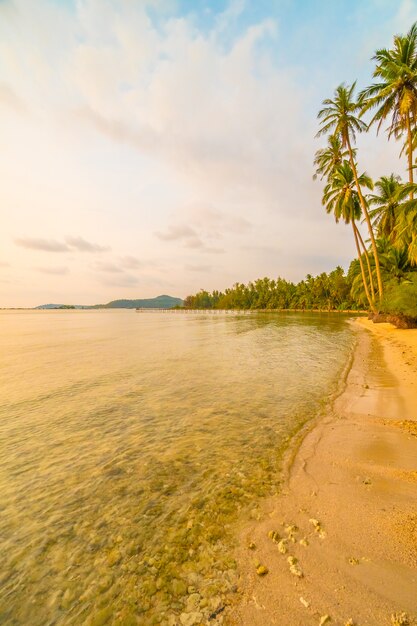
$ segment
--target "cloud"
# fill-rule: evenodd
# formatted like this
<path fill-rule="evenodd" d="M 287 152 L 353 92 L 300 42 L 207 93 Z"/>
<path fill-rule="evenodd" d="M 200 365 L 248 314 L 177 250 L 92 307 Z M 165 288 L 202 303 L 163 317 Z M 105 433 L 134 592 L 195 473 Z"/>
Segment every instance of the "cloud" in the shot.
<path fill-rule="evenodd" d="M 67 244 L 72 248 L 82 252 L 102 252 L 109 251 L 110 247 L 106 246 L 102 246 L 88 241 L 79 236 L 77 237 L 67 237 L 66 240 Z"/>
<path fill-rule="evenodd" d="M 198 226 L 204 231 L 206 235 L 212 238 L 222 238 L 225 233 L 242 234 L 251 229 L 252 225 L 249 220 L 241 216 L 236 216 L 225 211 L 220 211 L 211 207 L 195 209 L 192 219 L 194 224 Z"/>
<path fill-rule="evenodd" d="M 9 149 L 2 159 L 3 182 L 0 188 L 0 206 L 10 207 L 5 236 L 21 233 L 21 223 L 31 237 L 21 237 L 16 244 L 31 250 L 72 254 L 74 265 L 90 253 L 92 261 L 108 259 L 106 242 L 119 247 L 105 269 L 84 263 L 85 273 L 72 272 L 73 301 L 79 292 L 90 302 L 91 293 L 112 295 L 111 290 L 98 289 L 98 280 L 135 282 L 140 270 L 141 289 L 149 278 L 149 293 L 159 273 L 170 280 L 180 293 L 200 287 L 198 273 L 183 268 L 214 265 L 207 284 L 214 289 L 261 274 L 304 275 L 322 253 L 323 243 L 342 258 L 353 249 L 349 235 L 336 227 L 320 206 L 321 187 L 311 181 L 313 152 L 322 145 L 313 139 L 318 126 L 315 117 L 321 102 L 339 82 L 358 76 L 361 84 L 372 71 L 371 54 L 376 47 L 389 45 L 394 30 L 406 30 L 417 5 L 415 0 L 352 2 L 350 20 L 335 21 L 336 12 L 326 10 L 322 2 L 315 12 L 295 12 L 291 2 L 263 3 L 255 12 L 247 0 L 226 0 L 219 15 L 219 3 L 192 3 L 162 0 L 157 3 L 104 0 L 73 0 L 66 2 L 37 0 L 0 0 L 0 111 L 9 113 L 0 116 L 0 133 Z M 399 170 L 403 163 L 388 157 L 384 139 L 359 137 L 360 168 L 375 174 Z M 147 255 L 166 266 L 143 274 L 150 264 Z M 78 236 L 64 238 L 68 234 L 84 233 L 93 243 Z M 303 254 L 302 265 L 294 263 L 299 251 Z M 51 231 L 38 230 L 40 224 L 50 224 Z M 52 227 L 61 224 L 55 241 Z M 63 254 L 57 263 L 71 263 Z M 38 275 L 39 288 L 48 282 Z M 332 260 L 321 259 L 324 270 Z M 48 265 L 47 261 L 35 261 L 31 265 Z M 241 246 L 259 244 L 253 251 Z M 24 107 L 26 115 L 13 114 Z M 4 256 L 15 265 L 12 255 Z M 332 60 L 325 56 L 332 49 Z"/>
<path fill-rule="evenodd" d="M 104 277 L 99 280 L 103 285 L 111 287 L 133 287 L 138 285 L 139 281 L 137 277 L 127 274 L 123 274 L 117 277 Z"/>
<path fill-rule="evenodd" d="M 166 232 L 156 232 L 155 234 L 159 239 L 167 241 L 172 241 L 186 239 L 184 240 L 192 239 L 197 237 L 195 230 L 189 226 L 185 225 L 178 224 L 178 225 L 170 225 Z"/>
<path fill-rule="evenodd" d="M 261 245 L 243 245 L 240 250 L 258 255 L 264 256 L 266 255 L 272 257 L 282 257 L 282 251 L 279 246 Z"/>
<path fill-rule="evenodd" d="M 38 267 L 37 270 L 42 273 L 46 274 L 55 275 L 65 275 L 69 273 L 69 271 L 68 267 L 48 267 L 50 268 L 44 267 Z"/>
<path fill-rule="evenodd" d="M 145 262 L 141 261 L 135 257 L 131 256 L 125 256 L 120 259 L 120 263 L 123 268 L 130 269 L 138 269 L 142 267 L 143 267 L 144 263 Z"/>
<path fill-rule="evenodd" d="M 13 110 L 18 113 L 23 113 L 26 111 L 26 107 L 22 100 L 10 86 L 4 83 L 0 83 L 0 105 L 4 106 Z"/>
<path fill-rule="evenodd" d="M 7 262 L 0 261 L 0 268 L 10 267 L 10 264 Z"/>
<path fill-rule="evenodd" d="M 122 121 L 111 119 L 107 119 L 98 112 L 93 110 L 88 106 L 84 106 L 72 111 L 68 115 L 69 119 L 91 127 L 108 138 L 116 142 L 126 143 L 139 150 L 152 153 L 155 149 L 156 142 L 158 138 L 149 128 L 140 131 Z"/>
<path fill-rule="evenodd" d="M 81 237 L 67 237 L 64 242 L 49 239 L 24 237 L 24 238 L 15 238 L 15 244 L 25 248 L 49 252 L 64 252 L 77 251 L 93 253 L 98 251 L 98 253 L 110 250 L 110 248 L 93 243 L 87 241 Z"/>
<path fill-rule="evenodd" d="M 71 93 L 73 106 L 68 115 L 74 125 L 85 128 L 85 124 L 112 141 L 129 145 L 143 154 L 165 162 L 192 185 L 203 185 L 217 191 L 232 185 L 265 189 L 265 184 L 276 192 L 280 188 L 276 177 L 278 160 L 285 155 L 290 158 L 294 143 L 292 129 L 299 125 L 299 106 L 304 92 L 290 70 L 273 63 L 268 47 L 276 39 L 277 23 L 270 17 L 237 29 L 233 25 L 245 10 L 245 2 L 229 2 L 222 13 L 218 13 L 207 30 L 199 29 L 192 10 L 182 16 L 166 13 L 160 23 L 161 15 L 151 18 L 144 3 L 97 3 L 88 0 L 78 5 L 73 24 L 74 40 L 69 39 L 62 73 L 61 95 Z M 42 50 L 42 59 L 49 64 L 48 50 Z"/>
<path fill-rule="evenodd" d="M 192 272 L 210 272 L 213 268 L 209 265 L 196 265 L 188 264 L 184 266 L 186 270 Z"/>
<path fill-rule="evenodd" d="M 204 249 L 204 252 L 211 254 L 221 254 L 225 253 L 225 249 L 217 247 L 211 247 L 209 246 Z"/>
<path fill-rule="evenodd" d="M 194 229 L 187 225 L 180 224 L 170 225 L 166 232 L 156 232 L 155 236 L 164 241 L 181 241 L 186 248 L 195 249 L 201 249 L 205 247 L 203 242 Z"/>
<path fill-rule="evenodd" d="M 235 235 L 244 233 L 251 228 L 251 224 L 247 219 L 211 208 L 188 207 L 183 211 L 187 216 L 187 223 L 178 222 L 170 225 L 165 232 L 156 232 L 155 235 L 160 239 L 164 241 L 180 241 L 186 249 L 199 249 L 202 251 L 217 254 L 225 251 L 221 248 L 211 245 L 212 240 L 218 240 L 223 238 L 227 234 L 233 234 Z"/>
<path fill-rule="evenodd" d="M 123 273 L 123 271 L 120 267 L 113 263 L 108 262 L 108 263 L 104 262 L 102 263 L 98 263 L 94 266 L 100 271 L 110 273 Z"/>
<path fill-rule="evenodd" d="M 43 251 L 50 252 L 66 252 L 70 251 L 70 247 L 66 244 L 55 240 L 51 240 L 39 238 L 15 238 L 15 244 L 19 246 L 24 248 Z"/>

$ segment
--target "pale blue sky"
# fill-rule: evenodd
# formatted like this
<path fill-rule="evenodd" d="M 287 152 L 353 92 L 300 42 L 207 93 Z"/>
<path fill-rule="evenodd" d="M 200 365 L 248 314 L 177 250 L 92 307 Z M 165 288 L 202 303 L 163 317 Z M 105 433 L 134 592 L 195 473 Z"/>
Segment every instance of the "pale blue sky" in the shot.
<path fill-rule="evenodd" d="M 355 253 L 348 227 L 336 226 L 321 208 L 321 184 L 312 180 L 312 159 L 321 142 L 315 140 L 317 109 L 340 82 L 356 80 L 361 88 L 371 77 L 373 67 L 370 58 L 376 48 L 390 45 L 393 33 L 406 31 L 417 16 L 417 0 L 252 1 L 142 0 L 0 0 L 0 221 L 0 306 L 30 306 L 45 302 L 95 303 L 119 297 L 146 297 L 166 293 L 183 297 L 201 287 L 223 289 L 236 281 L 245 282 L 265 275 L 295 280 L 347 264 Z M 359 141 L 360 167 L 376 177 L 394 171 L 403 174 L 404 166 L 398 159 L 399 147 L 372 133 Z"/>

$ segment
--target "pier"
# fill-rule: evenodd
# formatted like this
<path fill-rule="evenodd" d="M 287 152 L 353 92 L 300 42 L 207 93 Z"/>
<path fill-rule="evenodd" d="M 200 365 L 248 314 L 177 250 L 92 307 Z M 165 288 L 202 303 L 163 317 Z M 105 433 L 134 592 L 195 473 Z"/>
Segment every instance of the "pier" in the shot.
<path fill-rule="evenodd" d="M 237 315 L 245 315 L 257 313 L 310 313 L 341 314 L 368 315 L 368 311 L 358 310 L 346 310 L 312 309 L 201 309 L 169 308 L 135 308 L 136 312 L 147 313 L 145 312 L 154 313 L 189 314 L 203 314 L 214 315 L 218 314 Z"/>

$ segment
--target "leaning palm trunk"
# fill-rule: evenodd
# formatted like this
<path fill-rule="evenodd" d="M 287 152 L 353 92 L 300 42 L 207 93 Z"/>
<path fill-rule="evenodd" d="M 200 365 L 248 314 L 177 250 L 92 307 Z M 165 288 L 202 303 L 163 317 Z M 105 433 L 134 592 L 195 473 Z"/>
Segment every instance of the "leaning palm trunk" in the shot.
<path fill-rule="evenodd" d="M 360 265 L 363 283 L 367 299 L 371 309 L 375 313 L 376 311 L 374 303 L 371 299 L 366 278 L 365 270 L 364 268 L 361 250 L 360 249 L 358 235 L 358 230 L 354 220 L 351 221 L 352 225 L 358 257 Z"/>
<path fill-rule="evenodd" d="M 411 128 L 410 117 L 411 116 L 407 115 L 407 128 L 408 150 L 408 162 L 409 180 L 410 184 L 413 184 L 413 140 Z M 410 200 L 413 200 L 414 196 L 413 190 L 411 188 L 410 193 Z"/>
<path fill-rule="evenodd" d="M 359 230 L 355 224 L 355 227 L 357 231 L 358 238 L 363 250 L 363 253 L 365 257 L 367 264 L 368 271 L 371 291 L 372 299 L 373 302 L 375 302 L 375 294 L 373 277 L 370 262 L 369 255 L 366 247 L 362 237 Z"/>
<path fill-rule="evenodd" d="M 362 210 L 365 216 L 371 240 L 371 242 L 375 260 L 377 278 L 379 295 L 379 299 L 381 300 L 383 293 L 383 288 L 378 254 L 376 244 L 371 222 L 369 215 L 359 182 L 355 162 L 354 162 L 352 149 L 348 135 L 346 141 L 349 153 L 350 162 L 354 176 L 359 198 Z"/>

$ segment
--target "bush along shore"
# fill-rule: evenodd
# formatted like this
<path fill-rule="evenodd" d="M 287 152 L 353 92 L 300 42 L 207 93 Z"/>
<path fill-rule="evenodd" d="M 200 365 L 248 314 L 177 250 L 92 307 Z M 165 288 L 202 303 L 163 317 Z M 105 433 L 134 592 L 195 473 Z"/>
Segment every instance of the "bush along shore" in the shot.
<path fill-rule="evenodd" d="M 279 278 L 275 280 L 263 278 L 245 285 L 238 283 L 223 292 L 202 290 L 197 294 L 188 296 L 183 303 L 186 308 L 207 309 L 287 309 L 368 310 L 375 321 L 389 321 L 400 327 L 417 327 L 417 185 L 414 181 L 417 143 L 417 22 L 405 34 L 395 35 L 390 49 L 378 49 L 372 58 L 374 83 L 358 91 L 355 83 L 349 85 L 342 83 L 336 89 L 332 98 L 325 99 L 318 115 L 319 124 L 318 137 L 326 136 L 326 144 L 316 152 L 314 160 L 315 171 L 314 178 L 323 182 L 322 203 L 327 213 L 332 214 L 337 222 L 341 221 L 350 226 L 357 256 L 352 262 L 346 275 L 341 267 L 314 277 L 310 275 L 297 284 Z M 357 135 L 373 130 L 387 130 L 388 140 L 395 139 L 400 143 L 399 156 L 406 164 L 407 178 L 404 182 L 397 173 L 383 173 L 379 179 L 374 181 L 361 168 L 360 156 L 356 143 Z M 366 235 L 361 233 L 362 224 Z"/>

